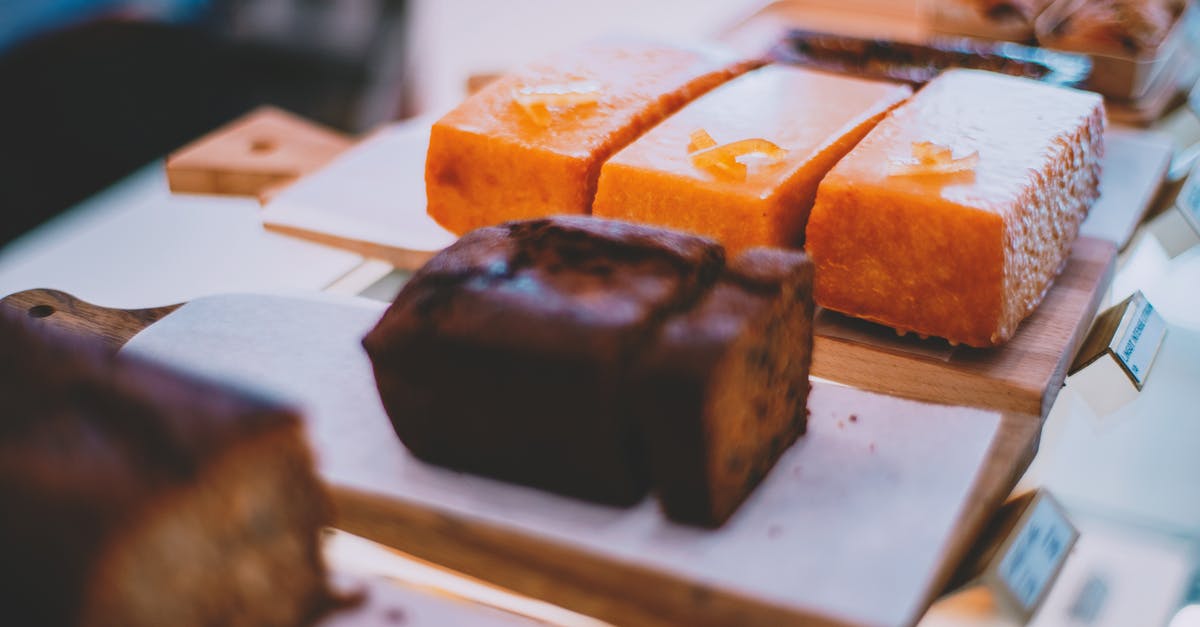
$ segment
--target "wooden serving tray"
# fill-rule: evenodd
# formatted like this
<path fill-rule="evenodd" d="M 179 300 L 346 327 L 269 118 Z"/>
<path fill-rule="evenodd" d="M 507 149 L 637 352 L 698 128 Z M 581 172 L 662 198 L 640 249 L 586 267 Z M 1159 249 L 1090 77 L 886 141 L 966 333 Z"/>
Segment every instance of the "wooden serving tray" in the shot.
<path fill-rule="evenodd" d="M 818 325 L 813 374 L 871 390 L 939 403 L 985 407 L 1043 417 L 1049 410 L 1111 278 L 1116 246 L 1099 239 L 1079 238 L 1066 267 L 1035 314 L 1023 323 L 1012 340 L 1003 347 L 989 350 L 953 349 L 939 340 L 897 339 L 890 329 L 825 314 Z M 425 215 L 423 165 L 428 136 L 427 120 L 382 128 L 316 171 L 274 195 L 262 213 L 265 228 L 382 259 L 401 268 L 415 268 L 456 239 Z M 1161 179 L 1169 150 L 1137 138 L 1119 134 L 1110 136 L 1110 160 L 1150 164 L 1146 172 L 1124 166 L 1112 172 L 1143 175 L 1151 185 L 1132 185 L 1111 175 L 1101 183 L 1105 193 L 1085 227 L 1103 217 L 1130 232 L 1136 221 L 1118 219 L 1127 214 L 1140 216 Z M 189 148 L 190 154 L 226 151 L 237 144 L 250 151 L 250 136 L 284 147 L 290 135 L 304 136 L 303 120 L 284 118 L 269 110 L 257 112 L 234 129 L 257 128 L 256 134 L 243 133 L 231 139 L 228 132 L 219 131 Z M 1128 237 L 1124 231 L 1111 236 L 1118 242 Z"/>
<path fill-rule="evenodd" d="M 207 297 L 182 305 L 130 311 L 100 308 L 55 291 L 35 290 L 11 295 L 0 302 L 50 324 L 100 336 L 111 346 L 206 376 L 225 378 L 283 396 L 303 407 L 308 435 L 338 511 L 337 527 L 517 591 L 619 624 L 846 624 L 901 625 L 915 622 L 941 590 L 980 529 L 1032 459 L 1042 425 L 1036 416 L 914 403 L 815 380 L 809 434 L 791 449 L 726 527 L 711 532 L 668 523 L 651 499 L 629 509 L 605 507 L 433 467 L 413 459 L 395 437 L 380 404 L 359 339 L 381 314 L 383 304 L 244 295 Z"/>
<path fill-rule="evenodd" d="M 892 329 L 823 312 L 817 319 L 813 371 L 814 375 L 884 393 L 943 403 L 987 407 L 1045 417 L 1064 383 L 1066 372 L 1089 329 L 1113 276 L 1117 248 L 1110 242 L 1084 237 L 1078 239 L 1064 269 L 1035 312 L 1020 325 L 1011 340 L 1001 347 L 986 349 L 951 347 L 942 339 L 921 340 L 913 336 L 898 338 Z"/>

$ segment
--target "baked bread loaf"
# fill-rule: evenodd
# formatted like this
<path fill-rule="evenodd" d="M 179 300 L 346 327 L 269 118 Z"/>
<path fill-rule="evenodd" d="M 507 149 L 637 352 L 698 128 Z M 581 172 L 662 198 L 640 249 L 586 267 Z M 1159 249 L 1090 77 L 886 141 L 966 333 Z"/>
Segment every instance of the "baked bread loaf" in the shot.
<path fill-rule="evenodd" d="M 802 246 L 805 226 L 820 180 L 887 112 L 912 94 L 908 86 L 845 77 L 777 64 L 749 72 L 717 88 L 688 105 L 625 148 L 602 166 L 593 212 L 595 216 L 634 221 L 687 231 L 717 239 L 732 254 L 756 246 Z M 742 162 L 708 162 L 704 157 L 743 145 Z M 699 132 L 712 139 L 714 146 L 696 146 L 692 136 Z M 759 153 L 757 149 L 781 151 L 775 156 Z"/>
<path fill-rule="evenodd" d="M 667 515 L 676 520 L 704 526 L 722 525 L 806 428 L 809 375 L 813 338 L 812 264 L 803 253 L 758 247 L 732 259 L 717 282 L 691 310 L 671 316 L 638 362 L 633 409 L 644 430 L 654 487 Z"/>
<path fill-rule="evenodd" d="M 1003 344 L 1038 304 L 1066 261 L 1083 219 L 1097 197 L 1105 117 L 1100 95 L 987 72 L 952 69 L 939 76 L 883 121 L 822 180 L 808 225 L 806 249 L 817 267 L 816 298 L 818 305 L 897 328 L 979 347 Z"/>
<path fill-rule="evenodd" d="M 417 271 L 363 343 L 372 360 L 381 397 L 398 435 L 416 456 L 430 462 L 605 503 L 633 504 L 646 495 L 646 473 L 624 385 L 628 363 L 667 313 L 695 300 L 721 269 L 722 249 L 709 240 L 646 227 L 580 217 L 564 217 L 483 228 L 467 234 Z"/>
<path fill-rule="evenodd" d="M 291 626 L 308 622 L 328 601 L 318 533 L 330 514 L 296 415 L 276 405 L 177 375 L 144 362 L 117 357 L 92 342 L 38 328 L 22 312 L 0 307 L 0 396 L 6 403 L 0 422 L 0 596 L 6 624 L 114 626 L 208 625 Z"/>
<path fill-rule="evenodd" d="M 669 514 L 687 523 L 718 524 L 754 486 L 750 474 L 763 474 L 804 425 L 795 408 L 804 406 L 811 339 L 810 266 L 801 253 L 757 251 L 725 268 L 722 248 L 711 240 L 652 227 L 584 217 L 563 217 L 492 226 L 471 232 L 432 259 L 414 275 L 365 341 L 384 405 L 400 438 L 417 457 L 437 464 L 604 503 L 626 505 L 640 501 L 650 486 L 650 455 L 672 455 L 675 447 L 697 447 L 680 453 L 697 475 L 686 484 L 671 477 Z M 716 456 L 729 457 L 734 449 L 746 456 L 747 467 L 710 473 L 697 466 Z M 768 406 L 756 430 L 742 431 L 743 423 L 762 402 Z M 645 424 L 654 407 L 673 412 L 650 434 Z M 693 331 L 697 359 L 678 370 Z M 672 444 L 672 424 L 691 427 Z M 659 388 L 655 382 L 673 377 L 682 387 Z M 742 364 L 750 353 L 756 365 Z"/>
<path fill-rule="evenodd" d="M 440 225 L 457 234 L 507 221 L 563 214 L 588 214 L 603 161 L 698 95 L 757 65 L 718 51 L 701 48 L 679 48 L 649 43 L 625 41 L 593 44 L 557 56 L 496 80 L 433 125 L 426 162 L 427 211 Z"/>

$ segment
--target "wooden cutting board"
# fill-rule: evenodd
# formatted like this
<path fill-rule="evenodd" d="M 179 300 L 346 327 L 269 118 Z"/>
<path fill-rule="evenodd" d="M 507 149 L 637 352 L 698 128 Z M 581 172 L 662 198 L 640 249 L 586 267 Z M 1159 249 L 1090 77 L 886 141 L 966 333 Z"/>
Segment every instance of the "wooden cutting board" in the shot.
<path fill-rule="evenodd" d="M 1085 237 L 1078 239 L 1064 269 L 1033 314 L 1022 323 L 1010 341 L 1001 347 L 986 349 L 952 346 L 938 338 L 922 340 L 914 336 L 899 337 L 889 328 L 823 311 L 817 316 L 813 371 L 816 375 L 863 388 L 906 397 L 945 403 L 989 407 L 1041 417 L 1047 415 L 1064 383 L 1066 372 L 1087 333 L 1113 276 L 1116 249 L 1113 243 Z"/>
<path fill-rule="evenodd" d="M 331 612 L 318 619 L 313 627 L 435 627 L 458 626 L 487 627 L 533 627 L 544 626 L 542 622 L 490 607 L 410 587 L 386 578 L 357 576 L 335 573 L 334 578 L 338 590 L 357 602 Z"/>
<path fill-rule="evenodd" d="M 368 301 L 255 296 L 215 296 L 172 307 L 133 311 L 105 310 L 56 292 L 39 290 L 11 295 L 2 302 L 51 323 L 102 336 L 112 346 L 198 373 L 260 388 L 302 406 L 321 474 L 331 486 L 343 529 L 529 595 L 620 624 L 776 624 L 803 621 L 825 624 L 903 625 L 913 623 L 934 598 L 988 516 L 1032 459 L 1041 423 L 1029 417 L 975 409 L 921 404 L 818 381 L 810 399 L 810 432 L 788 452 L 734 518 L 720 530 L 706 531 L 669 524 L 650 499 L 630 509 L 609 508 L 433 467 L 413 459 L 394 436 L 381 407 L 359 339 L 381 314 L 382 305 Z"/>

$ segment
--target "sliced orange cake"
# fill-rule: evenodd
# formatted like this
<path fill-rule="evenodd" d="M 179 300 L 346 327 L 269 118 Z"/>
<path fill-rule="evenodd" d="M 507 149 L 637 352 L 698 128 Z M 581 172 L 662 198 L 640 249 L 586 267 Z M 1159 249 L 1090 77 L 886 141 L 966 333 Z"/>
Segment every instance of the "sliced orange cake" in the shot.
<path fill-rule="evenodd" d="M 816 301 L 822 306 L 893 327 L 979 347 L 1002 344 L 1012 336 L 1019 323 L 1034 310 L 1065 263 L 1081 223 L 1098 194 L 1105 113 L 1100 95 L 982 71 L 952 70 L 941 75 L 884 120 L 826 176 L 820 186 L 807 229 L 807 251 L 816 265 Z"/>
<path fill-rule="evenodd" d="M 717 50 L 673 47 L 648 43 L 595 43 L 503 77 L 463 103 L 432 126 L 426 165 L 428 213 L 444 227 L 458 234 L 505 221 L 561 214 L 587 214 L 590 209 L 602 163 L 613 154 L 691 100 L 731 78 L 758 65 Z"/>
<path fill-rule="evenodd" d="M 656 224 L 717 238 L 732 252 L 755 246 L 793 246 L 802 244 L 805 224 L 821 179 L 890 109 L 912 94 L 907 86 L 849 78 L 786 66 L 770 66 L 744 74 L 691 103 L 620 152 L 603 166 L 592 212 L 597 216 Z"/>

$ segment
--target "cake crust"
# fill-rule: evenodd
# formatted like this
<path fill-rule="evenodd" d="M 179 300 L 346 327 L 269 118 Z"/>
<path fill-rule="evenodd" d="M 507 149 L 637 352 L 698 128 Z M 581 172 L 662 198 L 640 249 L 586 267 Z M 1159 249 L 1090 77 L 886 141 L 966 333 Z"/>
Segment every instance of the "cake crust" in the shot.
<path fill-rule="evenodd" d="M 773 467 L 781 454 L 806 432 L 812 341 L 812 262 L 801 252 L 756 247 L 731 260 L 716 284 L 695 307 L 668 320 L 637 365 L 633 379 L 637 394 L 633 408 L 645 433 L 654 486 L 665 513 L 675 521 L 709 527 L 722 525 Z"/>

